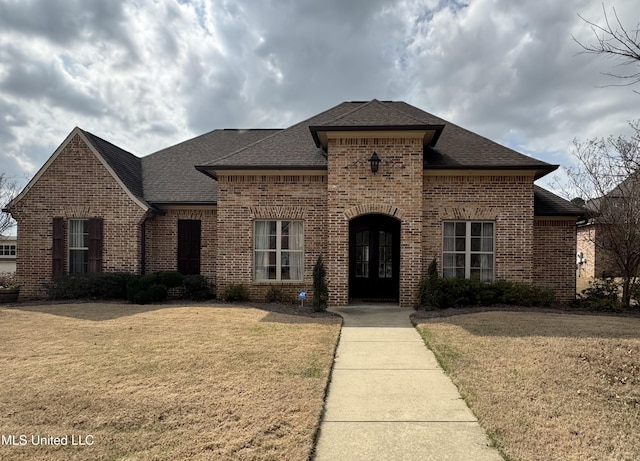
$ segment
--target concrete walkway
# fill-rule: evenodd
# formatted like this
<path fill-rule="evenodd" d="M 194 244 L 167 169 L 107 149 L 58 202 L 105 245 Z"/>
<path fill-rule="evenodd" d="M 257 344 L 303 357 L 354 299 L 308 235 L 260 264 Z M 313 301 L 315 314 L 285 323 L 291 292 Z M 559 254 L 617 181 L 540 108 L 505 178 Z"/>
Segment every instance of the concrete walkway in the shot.
<path fill-rule="evenodd" d="M 489 446 L 489 440 L 451 381 L 437 364 L 434 354 L 428 349 L 409 320 L 410 310 L 393 306 L 372 304 L 329 309 L 340 314 L 344 319 L 315 456 L 315 461 L 364 460 L 448 460 L 503 461 L 498 452 Z"/>

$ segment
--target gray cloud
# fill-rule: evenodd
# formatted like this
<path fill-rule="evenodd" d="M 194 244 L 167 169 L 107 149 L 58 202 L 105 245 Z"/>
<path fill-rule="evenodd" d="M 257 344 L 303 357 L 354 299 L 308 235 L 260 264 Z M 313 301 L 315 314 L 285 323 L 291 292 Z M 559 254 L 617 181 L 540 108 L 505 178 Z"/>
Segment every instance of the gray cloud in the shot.
<path fill-rule="evenodd" d="M 78 89 L 74 82 L 70 80 L 56 60 L 48 61 L 36 61 L 19 51 L 11 47 L 0 50 L 0 60 L 7 63 L 4 70 L 5 76 L 0 82 L 0 89 L 15 96 L 25 99 L 44 100 L 47 104 L 68 109 L 85 115 L 98 116 L 103 113 L 100 101 Z"/>
<path fill-rule="evenodd" d="M 590 32 L 577 16 L 578 12 L 597 22 L 602 14 L 601 5 L 587 0 L 525 0 L 518 2 L 507 0 L 357 0 L 297 1 L 157 0 L 153 2 L 84 0 L 16 0 L 0 2 L 0 120 L 11 120 L 0 127 L 0 140 L 13 157 L 16 167 L 35 171 L 75 124 L 142 155 L 219 127 L 285 127 L 345 100 L 400 99 L 517 149 L 555 163 L 566 163 L 566 149 L 574 137 L 584 138 L 622 130 L 637 111 L 638 97 L 626 88 L 596 88 L 607 81 L 599 74 L 616 64 L 581 54 L 571 35 L 590 38 Z M 634 0 L 620 0 L 616 6 L 623 18 L 638 16 Z"/>
<path fill-rule="evenodd" d="M 108 41 L 119 44 L 127 49 L 132 56 L 136 55 L 135 50 L 126 33 L 126 19 L 122 1 L 85 0 L 20 0 L 0 3 L 0 27 L 8 31 L 16 32 L 28 37 L 38 37 L 65 46 L 90 40 L 95 41 Z"/>

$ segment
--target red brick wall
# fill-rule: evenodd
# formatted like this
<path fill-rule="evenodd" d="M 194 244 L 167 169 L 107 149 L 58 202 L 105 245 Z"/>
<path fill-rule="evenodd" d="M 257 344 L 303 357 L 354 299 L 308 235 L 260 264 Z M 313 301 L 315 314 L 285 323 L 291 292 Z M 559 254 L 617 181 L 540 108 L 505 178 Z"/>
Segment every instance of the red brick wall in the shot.
<path fill-rule="evenodd" d="M 218 176 L 218 204 L 216 278 L 218 286 L 217 290 L 220 294 L 228 284 L 242 283 L 248 286 L 251 298 L 264 299 L 271 286 L 278 286 L 294 297 L 300 289 L 305 288 L 311 297 L 312 281 L 312 271 L 318 256 L 326 253 L 326 241 L 327 235 L 326 216 L 327 184 L 325 175 L 265 175 L 243 176 Z M 262 219 L 285 220 L 304 220 L 304 281 L 260 282 L 254 281 L 254 221 Z"/>
<path fill-rule="evenodd" d="M 17 263 L 17 275 L 21 288 L 21 298 L 43 297 L 47 295 L 44 285 L 52 280 L 52 218 L 81 219 L 100 217 L 104 219 L 103 238 L 103 271 L 140 271 L 141 251 L 141 224 L 145 217 L 145 211 L 132 200 L 79 136 L 75 135 L 42 174 L 36 184 L 29 190 L 11 211 L 18 224 L 19 249 Z"/>
<path fill-rule="evenodd" d="M 363 214 L 376 213 L 387 214 L 401 220 L 400 305 L 409 307 L 416 304 L 417 285 L 422 272 L 422 186 L 423 182 L 422 137 L 385 138 L 379 137 L 359 137 L 351 138 L 337 137 L 328 141 L 328 213 L 327 226 L 330 230 L 328 237 L 327 276 L 329 284 L 331 305 L 339 306 L 348 304 L 349 232 L 349 221 Z M 375 151 L 382 160 L 378 173 L 372 173 L 368 160 Z"/>
<path fill-rule="evenodd" d="M 563 303 L 571 302 L 575 298 L 576 288 L 576 279 L 575 275 L 576 265 L 576 219 L 571 217 L 561 218 L 548 218 L 540 217 L 535 219 L 534 230 L 534 278 L 533 283 L 537 286 L 553 289 L 556 293 L 556 300 Z"/>
<path fill-rule="evenodd" d="M 169 208 L 165 210 L 166 214 L 153 217 L 146 221 L 145 237 L 146 245 L 146 272 L 152 272 L 166 270 L 177 270 L 177 245 L 178 220 L 201 220 L 201 260 L 200 273 L 206 277 L 212 285 L 216 283 L 217 219 L 217 210 L 215 206 L 209 207 L 199 207 Z"/>
<path fill-rule="evenodd" d="M 424 179 L 424 225 L 423 229 L 424 263 L 425 271 L 434 256 L 438 261 L 438 268 L 442 268 L 441 260 L 442 250 L 442 220 L 479 221 L 495 221 L 495 279 L 505 279 L 531 283 L 533 279 L 533 180 L 532 176 L 488 175 L 438 175 L 434 172 L 427 172 Z"/>

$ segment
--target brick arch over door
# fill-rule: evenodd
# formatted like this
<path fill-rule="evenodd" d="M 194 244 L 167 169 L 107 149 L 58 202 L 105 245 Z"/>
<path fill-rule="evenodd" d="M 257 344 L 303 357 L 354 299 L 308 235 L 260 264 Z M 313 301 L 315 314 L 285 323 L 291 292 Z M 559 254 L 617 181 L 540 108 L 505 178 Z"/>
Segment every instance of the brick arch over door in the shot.
<path fill-rule="evenodd" d="M 397 219 L 402 222 L 404 221 L 405 211 L 395 206 L 386 204 L 377 204 L 361 204 L 345 210 L 344 215 L 348 222 L 359 216 L 370 214 L 380 214 L 389 216 Z"/>

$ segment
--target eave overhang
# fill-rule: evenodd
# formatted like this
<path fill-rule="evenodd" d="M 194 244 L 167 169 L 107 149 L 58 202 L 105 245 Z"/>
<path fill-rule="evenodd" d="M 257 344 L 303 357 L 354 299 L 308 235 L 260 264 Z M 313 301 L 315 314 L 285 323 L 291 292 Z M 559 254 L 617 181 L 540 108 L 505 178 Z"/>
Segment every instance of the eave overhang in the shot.
<path fill-rule="evenodd" d="M 490 174 L 495 171 L 496 173 L 505 172 L 533 174 L 535 181 L 558 169 L 560 165 L 554 165 L 550 164 L 546 165 L 432 165 L 424 164 L 424 175 L 439 175 L 466 174 L 471 175 L 476 174 Z"/>
<path fill-rule="evenodd" d="M 322 148 L 326 153 L 328 146 L 329 133 L 335 134 L 340 133 L 345 134 L 349 133 L 356 135 L 371 137 L 374 133 L 381 137 L 388 137 L 394 133 L 415 132 L 422 133 L 423 145 L 433 147 L 435 146 L 444 128 L 444 125 L 418 124 L 414 125 L 378 125 L 356 126 L 309 126 L 316 147 Z"/>
<path fill-rule="evenodd" d="M 321 174 L 326 174 L 327 169 L 327 165 L 306 165 L 302 166 L 298 165 L 203 165 L 194 167 L 199 171 L 215 180 L 221 175 L 264 175 L 293 174 L 305 175 L 306 176 L 319 174 L 318 172 L 325 172 Z"/>

